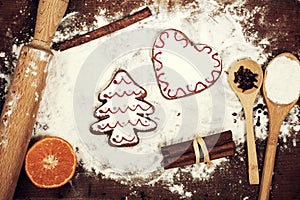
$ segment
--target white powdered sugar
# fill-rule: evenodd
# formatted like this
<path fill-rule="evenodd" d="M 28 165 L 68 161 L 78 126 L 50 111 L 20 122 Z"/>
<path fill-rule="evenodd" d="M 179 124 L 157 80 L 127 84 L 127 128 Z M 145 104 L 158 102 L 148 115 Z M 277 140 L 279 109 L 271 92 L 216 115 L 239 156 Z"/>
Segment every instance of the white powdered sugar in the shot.
<path fill-rule="evenodd" d="M 284 56 L 279 57 L 274 59 L 267 68 L 267 73 L 265 79 L 265 83 L 266 93 L 269 99 L 275 103 L 284 104 L 288 104 L 298 99 L 300 92 L 300 64 L 296 61 Z"/>
<path fill-rule="evenodd" d="M 220 164 L 228 160 L 225 158 L 214 160 L 214 166 L 208 169 L 206 165 L 202 163 L 186 167 L 164 170 L 161 164 L 162 156 L 159 148 L 163 146 L 193 139 L 197 135 L 204 136 L 219 133 L 225 130 L 232 130 L 233 138 L 237 145 L 245 142 L 245 120 L 234 121 L 233 112 L 241 112 L 241 104 L 229 85 L 226 72 L 231 64 L 239 59 L 250 58 L 263 65 L 269 55 L 263 54 L 263 48 L 253 45 L 245 36 L 241 23 L 251 19 L 256 12 L 244 10 L 244 17 L 234 13 L 234 8 L 243 4 L 240 0 L 226 6 L 212 0 L 207 1 L 199 0 L 193 6 L 177 7 L 170 12 L 162 5 L 151 6 L 152 16 L 125 29 L 74 48 L 61 52 L 54 52 L 54 58 L 48 72 L 47 86 L 44 92 L 38 115 L 34 135 L 54 135 L 66 139 L 77 151 L 78 160 L 82 161 L 84 168 L 88 171 L 94 171 L 102 174 L 104 178 L 110 178 L 129 185 L 140 185 L 144 184 L 153 185 L 160 182 L 171 191 L 186 197 L 192 197 L 192 191 L 185 191 L 184 185 L 173 184 L 177 174 L 181 171 L 189 173 L 194 180 L 208 180 Z M 155 78 L 151 56 L 152 45 L 160 32 L 169 28 L 179 29 L 196 44 L 206 44 L 214 48 L 221 55 L 223 71 L 216 83 L 206 90 L 198 94 L 178 100 L 166 100 L 161 94 Z M 155 111 L 151 117 L 158 125 L 157 129 L 150 134 L 145 133 L 138 135 L 142 138 L 138 145 L 132 147 L 118 148 L 109 146 L 106 135 L 95 135 L 89 132 L 89 126 L 97 120 L 93 115 L 96 108 L 102 105 L 97 96 L 110 82 L 113 73 L 119 69 L 126 70 L 136 82 L 144 88 L 147 92 L 146 100 L 155 107 Z M 261 126 L 255 129 L 257 138 L 265 138 L 267 134 L 267 127 L 268 118 L 260 117 Z M 104 25 L 108 21 L 98 12 L 96 28 Z M 60 41 L 69 37 L 67 35 L 58 33 L 53 41 Z M 263 103 L 262 96 L 258 96 L 256 104 Z M 261 44 L 268 45 L 268 40 L 262 39 Z M 294 112 L 292 116 L 297 120 L 298 113 Z M 76 16 L 71 13 L 64 20 Z M 78 30 L 79 34 L 88 30 Z M 73 32 L 68 35 L 72 36 L 78 34 Z M 283 128 L 282 133 L 288 131 Z"/>

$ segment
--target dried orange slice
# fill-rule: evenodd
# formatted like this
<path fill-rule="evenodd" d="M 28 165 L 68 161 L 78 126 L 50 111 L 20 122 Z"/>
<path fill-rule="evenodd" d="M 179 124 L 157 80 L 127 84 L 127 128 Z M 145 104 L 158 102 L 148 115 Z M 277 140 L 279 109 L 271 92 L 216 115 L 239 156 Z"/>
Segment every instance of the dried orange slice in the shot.
<path fill-rule="evenodd" d="M 38 187 L 43 188 L 56 188 L 61 186 L 67 183 L 73 176 L 75 172 L 77 162 L 75 153 L 72 147 L 68 142 L 61 138 L 57 137 L 45 137 L 34 144 L 29 150 L 26 155 L 25 162 L 25 170 L 28 176 L 32 183 Z"/>

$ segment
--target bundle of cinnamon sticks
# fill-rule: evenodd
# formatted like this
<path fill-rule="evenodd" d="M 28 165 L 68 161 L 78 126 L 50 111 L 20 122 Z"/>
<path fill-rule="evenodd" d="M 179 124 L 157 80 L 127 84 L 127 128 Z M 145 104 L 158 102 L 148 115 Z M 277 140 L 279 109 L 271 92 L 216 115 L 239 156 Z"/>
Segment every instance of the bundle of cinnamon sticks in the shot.
<path fill-rule="evenodd" d="M 177 167 L 181 167 L 193 164 L 196 162 L 196 158 L 195 151 L 193 145 L 193 140 L 184 142 L 170 145 L 162 147 L 161 151 L 163 155 L 163 159 L 162 163 L 164 167 L 164 169 L 168 169 Z M 212 160 L 228 156 L 233 156 L 235 152 L 235 144 L 232 138 L 232 133 L 231 130 L 216 134 L 210 136 L 202 137 L 206 145 L 207 149 L 209 153 L 210 160 Z M 204 155 L 200 149 L 200 161 L 203 162 Z M 201 149 L 201 147 L 198 148 Z"/>

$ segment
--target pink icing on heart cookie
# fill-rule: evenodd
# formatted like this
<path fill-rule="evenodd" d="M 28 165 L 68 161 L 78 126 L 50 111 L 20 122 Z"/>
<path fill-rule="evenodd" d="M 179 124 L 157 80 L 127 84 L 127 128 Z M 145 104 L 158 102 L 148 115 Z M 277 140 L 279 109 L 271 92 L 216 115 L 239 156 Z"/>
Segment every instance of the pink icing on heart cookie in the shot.
<path fill-rule="evenodd" d="M 215 83 L 221 74 L 222 68 L 220 55 L 211 47 L 204 44 L 193 44 L 184 33 L 174 29 L 167 29 L 158 36 L 154 44 L 152 52 L 152 59 L 157 81 L 163 96 L 168 99 L 174 99 L 184 97 L 201 92 Z"/>
<path fill-rule="evenodd" d="M 149 116 L 154 113 L 154 106 L 144 100 L 147 94 L 145 89 L 144 89 L 135 82 L 133 80 L 127 72 L 123 70 L 118 70 L 109 84 L 99 95 L 99 100 L 103 104 L 95 110 L 95 116 L 100 120 L 90 126 L 90 131 L 95 134 L 105 134 L 109 135 L 109 144 L 113 146 L 131 146 L 135 145 L 139 142 L 139 138 L 136 132 L 144 132 L 154 130 L 157 126 L 156 122 L 150 119 Z"/>

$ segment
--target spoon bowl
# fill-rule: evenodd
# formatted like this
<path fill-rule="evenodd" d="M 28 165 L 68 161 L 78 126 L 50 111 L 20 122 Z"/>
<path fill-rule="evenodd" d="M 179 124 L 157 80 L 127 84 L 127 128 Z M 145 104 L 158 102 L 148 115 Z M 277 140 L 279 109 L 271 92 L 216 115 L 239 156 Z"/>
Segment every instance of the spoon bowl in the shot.
<path fill-rule="evenodd" d="M 230 84 L 232 88 L 237 94 L 238 95 L 242 95 L 255 93 L 257 94 L 263 82 L 263 72 L 261 66 L 256 62 L 250 59 L 242 59 L 244 60 L 240 60 L 232 64 L 228 72 L 229 80 Z M 235 78 L 235 72 L 237 72 L 241 66 L 244 66 L 244 68 L 249 69 L 252 73 L 257 74 L 257 78 L 256 76 L 257 81 L 255 84 L 257 87 L 258 88 L 254 87 L 250 89 L 243 91 L 243 89 L 238 87 L 238 84 L 234 82 Z"/>
<path fill-rule="evenodd" d="M 278 140 L 281 125 L 286 116 L 294 105 L 298 102 L 298 98 L 297 98 L 289 103 L 285 104 L 277 103 L 273 101 L 268 97 L 267 92 L 266 84 L 264 82 L 263 89 L 263 94 L 268 107 L 269 125 L 269 131 L 267 144 L 265 156 L 261 183 L 259 197 L 260 200 L 265 200 L 269 199 L 269 193 L 272 180 L 272 176 L 274 168 L 275 159 Z M 281 57 L 285 57 L 297 62 L 300 66 L 299 60 L 293 55 L 289 53 L 284 53 L 277 56 L 271 61 L 267 67 L 267 69 L 274 60 Z M 265 81 L 269 73 L 265 69 Z"/>
<path fill-rule="evenodd" d="M 259 177 L 257 156 L 256 149 L 254 132 L 253 127 L 253 108 L 257 95 L 260 90 L 263 80 L 263 72 L 261 66 L 256 62 L 250 59 L 244 59 L 236 62 L 232 64 L 228 72 L 228 76 L 229 82 L 232 88 L 235 92 L 239 99 L 242 105 L 245 114 L 246 126 L 246 134 L 248 157 L 248 169 L 249 183 L 253 185 L 254 184 L 259 184 Z M 242 75 L 245 73 L 244 77 L 239 77 L 239 74 Z"/>

